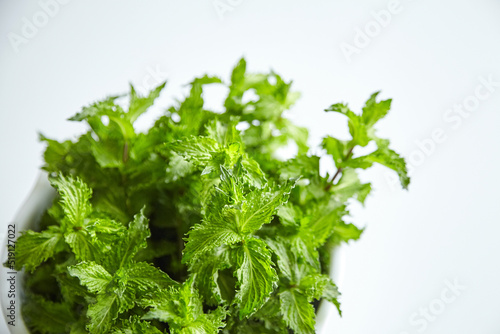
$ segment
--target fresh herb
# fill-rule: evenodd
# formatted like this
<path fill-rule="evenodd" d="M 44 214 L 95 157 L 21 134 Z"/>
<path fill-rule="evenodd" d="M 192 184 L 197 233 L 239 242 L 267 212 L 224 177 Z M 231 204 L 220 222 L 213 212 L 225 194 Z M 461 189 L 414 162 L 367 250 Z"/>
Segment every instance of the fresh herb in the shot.
<path fill-rule="evenodd" d="M 205 85 L 224 85 L 220 78 L 207 76 L 192 80 L 188 97 L 167 110 L 146 133 L 137 132 L 133 124 L 155 101 L 166 84 L 160 85 L 146 96 L 140 96 L 132 86 L 127 97 L 110 97 L 86 107 L 69 120 L 88 123 L 90 130 L 75 141 L 60 142 L 40 136 L 47 145 L 44 167 L 59 195 L 41 219 L 40 232 L 25 231 L 17 241 L 16 266 L 29 272 L 25 283 L 24 318 L 32 333 L 291 333 L 314 333 L 316 301 L 327 300 L 340 308 L 338 289 L 329 277 L 329 254 L 335 245 L 360 238 L 362 230 L 348 222 L 348 204 L 351 198 L 363 203 L 371 190 L 370 184 L 361 182 L 355 170 L 379 163 L 397 172 L 405 189 L 409 183 L 404 159 L 389 148 L 389 141 L 377 137 L 374 126 L 390 110 L 391 100 L 377 101 L 377 93 L 371 96 L 360 114 L 353 113 L 346 104 L 334 104 L 325 111 L 347 115 L 350 140 L 325 137 L 321 145 L 338 169 L 331 175 L 321 176 L 318 156 L 311 153 L 307 143 L 308 131 L 283 117 L 283 112 L 291 107 L 299 96 L 277 73 L 261 74 L 247 73 L 245 60 L 241 59 L 232 73 L 222 114 L 204 108 L 203 89 Z M 276 150 L 295 141 L 299 151 L 293 159 L 283 161 L 276 157 Z M 356 156 L 356 148 L 366 146 L 373 141 L 377 147 L 371 154 Z M 245 94 L 250 92 L 255 96 L 249 100 Z"/>

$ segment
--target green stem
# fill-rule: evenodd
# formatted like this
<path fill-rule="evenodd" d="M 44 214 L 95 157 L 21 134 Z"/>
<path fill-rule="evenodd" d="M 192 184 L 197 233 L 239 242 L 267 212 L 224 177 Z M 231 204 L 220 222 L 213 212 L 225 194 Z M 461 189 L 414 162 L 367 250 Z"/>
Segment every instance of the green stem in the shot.
<path fill-rule="evenodd" d="M 325 190 L 329 191 L 328 190 L 334 185 L 334 182 L 338 176 L 342 172 L 343 168 L 341 167 L 339 167 L 327 186 Z M 343 160 L 344 161 L 348 160 L 352 154 L 354 147 L 353 145 L 348 152 L 346 156 Z"/>

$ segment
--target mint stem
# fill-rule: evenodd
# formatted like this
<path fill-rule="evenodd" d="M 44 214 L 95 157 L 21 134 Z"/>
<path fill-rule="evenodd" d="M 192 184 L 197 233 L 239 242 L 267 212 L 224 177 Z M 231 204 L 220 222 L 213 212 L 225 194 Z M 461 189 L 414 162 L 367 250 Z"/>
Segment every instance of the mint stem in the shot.
<path fill-rule="evenodd" d="M 326 189 L 327 190 L 329 190 L 334 183 L 334 182 L 338 175 L 342 172 L 343 168 L 339 167 L 329 183 Z M 351 147 L 346 156 L 344 160 L 345 161 L 349 159 L 353 151 L 354 147 L 355 146 Z"/>

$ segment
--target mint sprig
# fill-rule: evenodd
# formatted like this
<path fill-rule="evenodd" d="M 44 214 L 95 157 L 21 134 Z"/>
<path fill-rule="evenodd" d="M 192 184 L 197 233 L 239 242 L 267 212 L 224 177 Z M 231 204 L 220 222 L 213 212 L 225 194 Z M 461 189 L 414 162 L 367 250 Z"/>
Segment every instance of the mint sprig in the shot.
<path fill-rule="evenodd" d="M 372 95 L 358 115 L 342 102 L 325 109 L 347 116 L 350 138 L 324 137 L 322 147 L 335 164 L 337 170 L 326 176 L 320 175 L 319 156 L 311 153 L 308 144 L 308 130 L 292 123 L 282 113 L 292 107 L 299 96 L 290 83 L 275 73 L 247 73 L 245 59 L 240 59 L 226 85 L 219 77 L 205 76 L 194 79 L 185 98 L 167 109 L 147 132 L 138 132 L 134 124 L 153 104 L 164 90 L 164 82 L 143 97 L 131 86 L 128 96 L 113 96 L 85 107 L 69 120 L 87 123 L 89 130 L 74 141 L 59 142 L 40 135 L 46 145 L 44 168 L 59 195 L 42 218 L 39 231 L 25 231 L 16 243 L 16 267 L 28 271 L 23 315 L 29 328 L 35 333 L 278 333 L 314 333 L 315 309 L 318 300 L 330 301 L 340 310 L 340 292 L 329 276 L 329 255 L 333 246 L 359 238 L 363 232 L 349 220 L 349 200 L 355 199 L 364 204 L 372 186 L 359 180 L 356 170 L 370 168 L 375 162 L 398 172 L 403 188 L 407 188 L 409 181 L 404 159 L 390 148 L 389 141 L 378 136 L 375 126 L 389 112 L 391 100 L 378 101 L 378 92 Z M 204 105 L 204 88 L 208 85 L 225 85 L 228 91 L 222 113 L 209 110 Z M 295 141 L 299 154 L 287 161 L 281 161 L 275 151 Z M 377 149 L 366 155 L 356 155 L 358 147 L 365 147 L 373 141 Z"/>

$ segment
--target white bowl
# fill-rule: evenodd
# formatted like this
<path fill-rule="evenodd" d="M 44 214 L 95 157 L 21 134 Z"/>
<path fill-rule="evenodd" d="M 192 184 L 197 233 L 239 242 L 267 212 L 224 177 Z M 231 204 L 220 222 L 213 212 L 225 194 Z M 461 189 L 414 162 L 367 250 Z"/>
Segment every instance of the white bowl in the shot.
<path fill-rule="evenodd" d="M 15 225 L 15 238 L 10 238 L 8 233 L 1 245 L 1 253 L 0 257 L 2 265 L 8 258 L 7 245 L 10 240 L 14 240 L 19 235 L 20 231 L 36 228 L 36 225 L 44 211 L 50 206 L 56 195 L 55 191 L 49 183 L 47 173 L 42 171 L 39 175 L 35 185 L 31 192 L 17 213 L 13 222 L 8 225 Z M 24 271 L 16 272 L 2 266 L 0 277 L 0 299 L 5 321 L 11 334 L 30 334 L 24 323 L 21 312 L 21 302 L 23 298 L 22 279 L 23 281 Z M 344 259 L 342 247 L 336 247 L 332 254 L 330 268 L 332 279 L 339 285 L 342 278 Z M 316 321 L 316 327 L 317 333 L 321 333 L 327 318 L 330 312 L 334 312 L 333 307 L 328 303 L 322 302 L 318 310 Z M 8 323 L 14 320 L 9 317 L 9 308 L 13 301 L 15 308 L 15 316 L 14 321 L 15 327 Z M 8 279 L 13 277 L 15 280 L 15 297 L 10 295 L 11 286 Z"/>
<path fill-rule="evenodd" d="M 15 235 L 12 239 L 8 232 L 2 243 L 0 260 L 2 264 L 8 259 L 7 244 L 15 240 L 19 235 L 20 231 L 35 228 L 38 221 L 43 213 L 51 204 L 56 194 L 55 190 L 51 186 L 48 180 L 48 174 L 41 171 L 33 189 L 15 216 L 14 221 L 8 224 L 7 229 L 10 230 L 15 226 Z M 5 320 L 8 328 L 12 334 L 28 334 L 29 332 L 23 321 L 21 311 L 21 303 L 23 296 L 22 283 L 24 271 L 16 272 L 2 266 L 0 277 L 0 299 Z M 14 297 L 10 291 L 12 291 L 10 282 L 7 280 L 10 278 L 15 278 L 14 288 Z M 14 315 L 14 319 L 8 316 L 12 313 L 8 309 L 11 305 L 15 305 Z M 11 324 L 13 320 L 15 327 Z"/>

